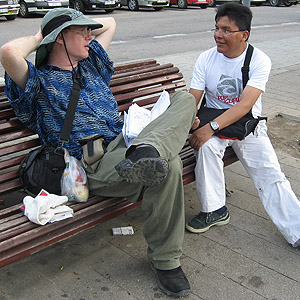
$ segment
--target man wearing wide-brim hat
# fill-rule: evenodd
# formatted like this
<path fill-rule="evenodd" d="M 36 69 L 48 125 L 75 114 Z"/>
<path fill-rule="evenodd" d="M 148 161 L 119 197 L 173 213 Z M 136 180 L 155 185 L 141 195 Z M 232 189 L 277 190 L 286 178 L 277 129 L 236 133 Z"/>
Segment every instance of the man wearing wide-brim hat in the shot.
<path fill-rule="evenodd" d="M 113 72 L 113 64 L 106 51 L 112 40 L 116 26 L 114 19 L 110 17 L 92 20 L 76 10 L 63 8 L 57 8 L 48 12 L 43 19 L 40 31 L 34 36 L 23 37 L 7 43 L 0 49 L 0 59 L 6 71 L 6 94 L 17 116 L 23 124 L 39 135 L 42 144 L 53 144 L 61 147 L 59 139 L 71 94 L 74 78 L 80 78 L 80 94 L 69 140 L 62 145 L 77 159 L 82 159 L 82 152 L 79 140 L 99 134 L 104 136 L 106 149 L 103 157 L 85 166 L 88 177 L 90 194 L 115 197 L 127 197 L 132 203 L 142 199 L 142 209 L 146 212 L 143 232 L 148 245 L 147 254 L 157 278 L 159 287 L 168 295 L 179 297 L 189 295 L 190 285 L 180 265 L 184 232 L 184 198 L 182 178 L 182 163 L 178 154 L 185 143 L 196 114 L 196 102 L 192 95 L 183 91 L 175 93 L 171 98 L 171 104 L 163 114 L 148 125 L 138 136 L 131 147 L 127 149 L 122 133 L 123 121 L 119 115 L 116 101 L 108 86 Z M 33 51 L 37 51 L 35 65 L 25 59 Z"/>

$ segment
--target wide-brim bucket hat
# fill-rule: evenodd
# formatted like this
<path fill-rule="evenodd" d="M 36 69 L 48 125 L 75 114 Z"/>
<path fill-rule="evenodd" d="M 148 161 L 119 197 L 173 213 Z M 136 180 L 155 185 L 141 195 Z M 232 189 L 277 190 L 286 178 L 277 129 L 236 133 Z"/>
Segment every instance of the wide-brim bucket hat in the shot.
<path fill-rule="evenodd" d="M 48 45 L 55 42 L 60 32 L 64 29 L 70 26 L 87 26 L 88 28 L 95 29 L 103 27 L 103 25 L 86 16 L 82 13 L 74 9 L 68 8 L 54 8 L 49 11 L 44 17 L 41 24 L 41 28 L 43 39 L 40 44 L 36 52 L 35 65 L 37 68 L 47 63 L 49 52 L 47 46 Z"/>

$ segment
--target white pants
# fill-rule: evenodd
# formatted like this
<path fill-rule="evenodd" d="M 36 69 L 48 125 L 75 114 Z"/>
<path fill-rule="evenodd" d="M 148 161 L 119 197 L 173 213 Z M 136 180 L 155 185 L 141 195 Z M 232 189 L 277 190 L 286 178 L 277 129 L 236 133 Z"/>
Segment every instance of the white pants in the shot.
<path fill-rule="evenodd" d="M 195 170 L 197 191 L 200 204 L 200 211 L 205 212 L 215 211 L 225 205 L 226 198 L 225 191 L 225 180 L 223 168 L 224 167 L 222 159 L 227 146 L 231 146 L 246 170 L 253 181 L 266 211 L 271 219 L 288 242 L 294 245 L 300 238 L 300 203 L 292 190 L 289 182 L 281 171 L 279 163 L 274 149 L 267 134 L 267 127 L 265 122 L 260 122 L 256 129 L 255 134 L 251 134 L 242 141 L 222 139 L 214 136 L 201 147 L 199 151 L 195 151 L 197 162 Z"/>

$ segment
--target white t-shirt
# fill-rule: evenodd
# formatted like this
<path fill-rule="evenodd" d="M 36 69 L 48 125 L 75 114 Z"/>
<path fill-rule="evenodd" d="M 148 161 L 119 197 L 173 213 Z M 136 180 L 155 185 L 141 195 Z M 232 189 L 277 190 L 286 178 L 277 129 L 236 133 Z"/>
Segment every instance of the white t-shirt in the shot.
<path fill-rule="evenodd" d="M 206 99 L 207 107 L 220 108 L 229 108 L 239 102 L 243 89 L 241 68 L 243 66 L 247 48 L 239 57 L 233 58 L 228 58 L 217 51 L 217 47 L 214 47 L 200 54 L 200 55 L 196 62 L 193 73 L 193 77 L 191 83 L 191 88 L 199 90 L 204 90 L 206 93 Z M 250 63 L 249 79 L 247 84 L 264 92 L 265 90 L 271 68 L 271 61 L 269 57 L 260 50 L 256 48 L 254 48 Z M 254 117 L 261 116 L 262 109 L 261 94 L 252 109 L 252 113 Z"/>

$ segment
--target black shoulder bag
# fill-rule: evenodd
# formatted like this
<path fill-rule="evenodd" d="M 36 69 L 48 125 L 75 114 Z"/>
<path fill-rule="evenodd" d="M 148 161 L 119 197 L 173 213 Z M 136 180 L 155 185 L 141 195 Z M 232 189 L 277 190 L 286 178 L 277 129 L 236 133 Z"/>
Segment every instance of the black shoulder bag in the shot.
<path fill-rule="evenodd" d="M 24 158 L 19 167 L 19 174 L 23 187 L 29 192 L 34 195 L 37 195 L 41 189 L 45 189 L 50 193 L 61 195 L 61 185 L 60 183 L 63 172 L 66 166 L 65 165 L 63 145 L 69 141 L 70 134 L 80 92 L 80 76 L 78 71 L 74 78 L 71 95 L 66 114 L 61 134 L 59 141 L 61 142 L 61 148 L 53 145 L 43 145 L 29 152 L 27 156 Z"/>
<path fill-rule="evenodd" d="M 214 134 L 221 138 L 242 140 L 252 132 L 254 133 L 254 131 L 259 121 L 268 119 L 266 117 L 262 117 L 254 118 L 252 114 L 252 109 L 246 115 L 234 123 L 222 129 Z M 228 109 L 223 109 L 209 108 L 205 106 L 206 101 L 204 96 L 199 110 L 198 111 L 197 115 L 200 121 L 200 123 L 197 129 L 200 128 L 209 122 L 225 112 Z M 241 68 L 242 74 L 243 87 L 244 89 L 249 79 L 249 66 L 253 51 L 253 46 L 249 44 L 246 55 L 243 67 Z"/>

